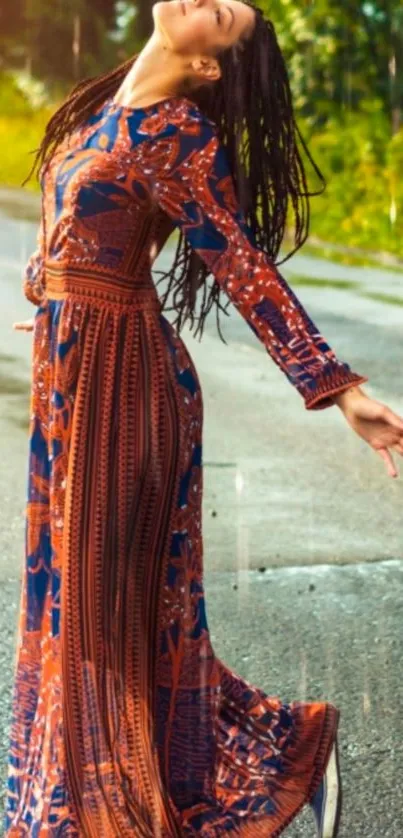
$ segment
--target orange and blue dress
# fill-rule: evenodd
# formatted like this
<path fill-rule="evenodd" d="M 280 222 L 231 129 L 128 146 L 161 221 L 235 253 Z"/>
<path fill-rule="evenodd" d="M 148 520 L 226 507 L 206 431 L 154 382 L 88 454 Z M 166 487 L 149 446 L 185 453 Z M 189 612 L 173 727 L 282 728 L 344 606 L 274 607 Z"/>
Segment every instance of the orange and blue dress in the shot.
<path fill-rule="evenodd" d="M 258 247 L 237 202 L 234 181 L 216 127 L 189 98 L 175 96 L 142 108 L 123 106 L 110 97 L 58 146 L 41 181 L 43 205 L 37 248 L 25 267 L 23 292 L 36 306 L 33 335 L 25 546 L 12 702 L 5 823 L 6 837 L 155 838 L 276 838 L 290 823 L 319 785 L 337 730 L 340 711 L 331 702 L 284 701 L 266 694 L 231 670 L 214 652 L 207 624 L 203 580 L 202 493 L 203 485 L 202 437 L 203 403 L 197 372 L 183 340 L 165 316 L 153 279 L 152 253 L 163 244 L 161 230 L 178 227 L 304 401 L 306 409 L 317 410 L 333 405 L 331 395 L 368 380 L 338 359 L 274 265 Z"/>

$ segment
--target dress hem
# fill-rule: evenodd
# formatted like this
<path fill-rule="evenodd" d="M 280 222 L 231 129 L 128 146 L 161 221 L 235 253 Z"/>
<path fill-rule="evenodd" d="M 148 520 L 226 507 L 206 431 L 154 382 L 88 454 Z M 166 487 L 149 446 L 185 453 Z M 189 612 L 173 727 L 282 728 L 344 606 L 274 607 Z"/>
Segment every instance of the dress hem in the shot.
<path fill-rule="evenodd" d="M 315 768 L 313 776 L 309 785 L 301 800 L 297 803 L 282 822 L 276 826 L 273 832 L 269 831 L 273 826 L 273 815 L 264 816 L 259 822 L 252 822 L 228 832 L 228 838 L 278 838 L 312 798 L 317 790 L 324 774 L 337 733 L 340 719 L 340 710 L 331 703 L 327 703 L 322 735 L 320 743 L 315 759 Z M 301 718 L 300 724 L 307 724 Z"/>

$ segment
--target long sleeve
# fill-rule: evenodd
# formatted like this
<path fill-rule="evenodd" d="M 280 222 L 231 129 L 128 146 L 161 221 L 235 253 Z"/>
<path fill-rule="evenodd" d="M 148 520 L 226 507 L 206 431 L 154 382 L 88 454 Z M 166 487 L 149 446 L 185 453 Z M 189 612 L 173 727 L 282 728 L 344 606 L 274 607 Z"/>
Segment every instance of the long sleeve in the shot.
<path fill-rule="evenodd" d="M 37 234 L 37 246 L 35 250 L 31 255 L 24 269 L 22 286 L 24 294 L 29 301 L 36 305 L 40 305 L 43 299 L 44 293 L 44 249 L 45 247 L 43 221 L 41 216 Z"/>
<path fill-rule="evenodd" d="M 188 112 L 184 119 L 174 121 L 163 133 L 163 139 L 156 137 L 149 143 L 145 158 L 148 188 L 155 203 L 169 215 L 204 261 L 217 281 L 276 363 L 303 398 L 307 409 L 322 409 L 333 405 L 332 395 L 369 380 L 351 370 L 349 365 L 338 359 L 274 264 L 256 245 L 252 232 L 237 201 L 234 183 L 224 147 L 219 141 L 216 126 L 196 108 L 196 117 Z"/>

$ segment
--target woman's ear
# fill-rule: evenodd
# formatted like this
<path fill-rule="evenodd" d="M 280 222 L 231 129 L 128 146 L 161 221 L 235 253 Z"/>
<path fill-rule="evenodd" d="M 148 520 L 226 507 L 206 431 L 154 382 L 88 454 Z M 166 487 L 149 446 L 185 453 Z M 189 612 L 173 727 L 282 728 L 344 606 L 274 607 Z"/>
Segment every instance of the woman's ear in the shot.
<path fill-rule="evenodd" d="M 193 59 L 191 63 L 193 72 L 203 81 L 217 81 L 221 76 L 221 69 L 217 60 L 210 57 L 201 57 Z"/>

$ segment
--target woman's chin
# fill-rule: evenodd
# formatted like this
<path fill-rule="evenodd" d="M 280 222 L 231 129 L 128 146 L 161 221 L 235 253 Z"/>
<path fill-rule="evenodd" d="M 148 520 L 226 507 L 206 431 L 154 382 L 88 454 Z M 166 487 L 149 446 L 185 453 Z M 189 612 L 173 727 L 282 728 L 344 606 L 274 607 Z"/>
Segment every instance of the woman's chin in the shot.
<path fill-rule="evenodd" d="M 163 38 L 165 43 L 171 48 L 173 48 L 173 41 L 170 33 L 171 27 L 170 25 L 173 8 L 169 9 L 170 0 L 161 0 L 163 1 L 154 3 L 152 10 L 154 25 L 154 30 L 160 33 Z"/>
<path fill-rule="evenodd" d="M 172 13 L 172 7 L 170 10 L 167 8 L 170 4 L 170 0 L 158 0 L 158 2 L 153 3 L 152 8 L 152 13 L 154 18 L 157 18 L 167 13 Z"/>

